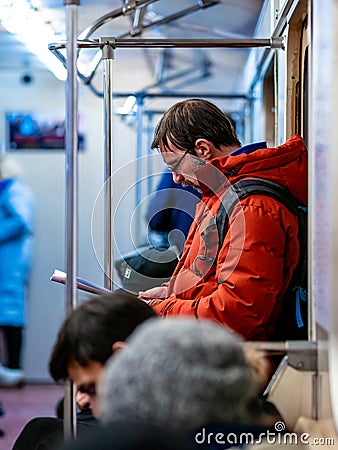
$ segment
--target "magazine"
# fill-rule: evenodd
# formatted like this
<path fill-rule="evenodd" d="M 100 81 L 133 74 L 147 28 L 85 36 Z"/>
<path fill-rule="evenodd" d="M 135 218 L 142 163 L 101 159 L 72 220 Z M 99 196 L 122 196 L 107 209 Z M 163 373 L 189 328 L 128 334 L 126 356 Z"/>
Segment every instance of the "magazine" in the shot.
<path fill-rule="evenodd" d="M 100 294 L 112 292 L 110 290 L 103 287 L 87 281 L 81 278 L 77 277 L 76 279 L 77 283 L 77 288 L 84 291 L 95 294 Z M 62 284 L 66 284 L 66 282 L 67 274 L 64 272 L 57 269 L 55 269 L 50 279 L 52 281 L 54 281 Z"/>

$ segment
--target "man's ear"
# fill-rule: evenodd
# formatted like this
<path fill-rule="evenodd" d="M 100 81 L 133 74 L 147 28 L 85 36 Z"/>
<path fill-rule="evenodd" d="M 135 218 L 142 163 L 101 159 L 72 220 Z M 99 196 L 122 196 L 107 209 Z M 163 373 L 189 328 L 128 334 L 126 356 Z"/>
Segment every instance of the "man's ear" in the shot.
<path fill-rule="evenodd" d="M 126 345 L 125 342 L 121 341 L 117 341 L 113 343 L 112 348 L 112 353 L 114 353 L 120 350 Z"/>
<path fill-rule="evenodd" d="M 198 157 L 206 161 L 211 160 L 214 156 L 214 145 L 209 141 L 205 139 L 201 138 L 200 138 L 196 140 L 195 145 L 195 152 Z"/>

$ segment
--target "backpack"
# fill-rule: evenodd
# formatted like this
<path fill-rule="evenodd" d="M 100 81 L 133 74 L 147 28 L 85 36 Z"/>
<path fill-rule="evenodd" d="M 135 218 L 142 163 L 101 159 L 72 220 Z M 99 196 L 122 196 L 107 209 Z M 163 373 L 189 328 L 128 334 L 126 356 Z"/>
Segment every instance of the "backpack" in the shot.
<path fill-rule="evenodd" d="M 283 297 L 283 304 L 280 316 L 277 320 L 276 329 L 274 335 L 270 338 L 273 340 L 307 340 L 308 336 L 308 301 L 307 278 L 307 208 L 303 205 L 291 194 L 289 190 L 278 184 L 269 180 L 257 178 L 247 178 L 239 181 L 231 185 L 229 189 L 224 195 L 216 216 L 216 222 L 220 248 L 222 244 L 228 228 L 229 219 L 234 208 L 238 201 L 251 195 L 258 194 L 270 196 L 288 208 L 291 213 L 298 217 L 299 261 L 293 273 L 291 281 L 287 290 Z"/>
<path fill-rule="evenodd" d="M 128 254 L 124 255 L 116 261 L 115 266 L 121 280 L 121 287 L 125 290 L 136 293 L 158 286 L 169 280 L 178 262 L 178 257 L 176 252 L 172 248 L 160 247 L 156 248 L 149 246 L 143 246 Z"/>

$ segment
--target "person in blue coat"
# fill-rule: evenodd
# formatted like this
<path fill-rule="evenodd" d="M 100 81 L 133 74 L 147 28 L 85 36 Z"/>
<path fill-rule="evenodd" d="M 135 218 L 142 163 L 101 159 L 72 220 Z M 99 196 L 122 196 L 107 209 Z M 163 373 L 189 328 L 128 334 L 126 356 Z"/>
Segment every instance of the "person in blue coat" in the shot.
<path fill-rule="evenodd" d="M 15 385 L 24 381 L 24 375 L 20 359 L 22 346 L 23 330 L 25 323 L 25 292 L 29 279 L 32 261 L 33 245 L 33 227 L 34 205 L 32 192 L 21 177 L 20 169 L 14 161 L 4 155 L 0 160 L 0 328 L 3 334 L 4 341 L 7 358 L 6 365 L 0 364 L 0 385 Z"/>
<path fill-rule="evenodd" d="M 194 218 L 196 205 L 200 200 L 202 194 L 190 186 L 184 186 L 181 184 L 176 184 L 173 180 L 172 174 L 169 170 L 165 170 L 162 175 L 156 190 L 150 197 L 146 216 L 146 220 L 148 224 L 148 235 L 150 243 L 155 247 L 165 247 L 176 246 L 179 253 L 181 253 L 191 224 Z"/>

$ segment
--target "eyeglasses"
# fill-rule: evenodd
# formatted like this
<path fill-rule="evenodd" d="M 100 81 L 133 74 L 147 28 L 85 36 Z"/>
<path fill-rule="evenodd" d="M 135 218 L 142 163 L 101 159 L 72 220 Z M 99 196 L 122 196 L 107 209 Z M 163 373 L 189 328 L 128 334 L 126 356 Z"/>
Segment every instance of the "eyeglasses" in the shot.
<path fill-rule="evenodd" d="M 179 166 L 182 162 L 185 157 L 189 152 L 189 150 L 186 150 L 182 156 L 178 161 L 173 167 L 169 166 L 168 167 L 169 171 L 173 173 L 177 173 L 178 168 Z"/>
<path fill-rule="evenodd" d="M 91 397 L 95 397 L 96 395 L 96 385 L 93 381 L 93 383 L 83 384 L 85 385 L 80 385 L 78 388 L 78 392 L 86 394 L 90 396 Z"/>

